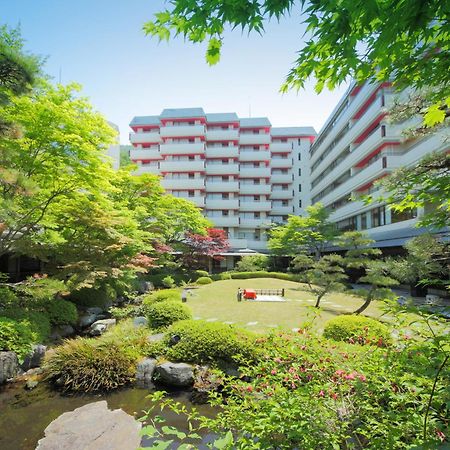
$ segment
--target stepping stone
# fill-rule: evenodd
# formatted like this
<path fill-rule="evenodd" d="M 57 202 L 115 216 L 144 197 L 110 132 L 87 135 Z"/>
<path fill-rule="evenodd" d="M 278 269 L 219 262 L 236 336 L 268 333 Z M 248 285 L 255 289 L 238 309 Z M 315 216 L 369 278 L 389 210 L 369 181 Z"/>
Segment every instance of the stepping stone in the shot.
<path fill-rule="evenodd" d="M 253 326 L 258 324 L 258 322 L 249 322 L 245 325 L 249 326 Z"/>
<path fill-rule="evenodd" d="M 271 325 L 267 325 L 267 327 L 274 328 L 278 328 L 278 325 L 270 324 Z"/>
<path fill-rule="evenodd" d="M 292 328 L 291 330 L 294 332 L 297 332 L 301 329 L 299 328 Z"/>
<path fill-rule="evenodd" d="M 201 320 L 201 317 L 195 316 L 197 317 L 193 317 L 193 320 Z"/>
<path fill-rule="evenodd" d="M 218 320 L 217 318 L 210 318 L 205 320 L 208 322 L 214 322 Z"/>
<path fill-rule="evenodd" d="M 236 323 L 233 321 L 225 321 L 222 323 L 227 324 L 231 324 L 229 325 Z"/>

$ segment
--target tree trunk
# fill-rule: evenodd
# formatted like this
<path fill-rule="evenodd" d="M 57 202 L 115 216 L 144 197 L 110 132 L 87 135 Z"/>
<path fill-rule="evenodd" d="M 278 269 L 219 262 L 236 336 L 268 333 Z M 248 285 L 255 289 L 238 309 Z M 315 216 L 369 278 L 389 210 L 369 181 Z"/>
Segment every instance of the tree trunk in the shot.
<path fill-rule="evenodd" d="M 323 296 L 323 293 L 321 296 L 320 294 L 317 298 L 316 305 L 315 303 L 315 308 L 319 308 L 320 302 Z"/>
<path fill-rule="evenodd" d="M 371 297 L 368 297 L 361 307 L 354 311 L 354 314 L 359 314 L 366 310 L 370 304 L 372 300 Z"/>

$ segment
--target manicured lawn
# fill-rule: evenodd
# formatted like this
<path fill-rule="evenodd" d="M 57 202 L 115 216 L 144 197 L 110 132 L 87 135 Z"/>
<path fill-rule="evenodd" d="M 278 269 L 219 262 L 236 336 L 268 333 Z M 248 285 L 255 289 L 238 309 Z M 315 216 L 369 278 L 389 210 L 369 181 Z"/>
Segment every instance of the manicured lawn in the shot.
<path fill-rule="evenodd" d="M 298 283 L 269 278 L 256 278 L 258 279 L 217 281 L 209 285 L 201 286 L 191 291 L 193 295 L 188 296 L 188 304 L 192 309 L 194 317 L 233 323 L 255 331 L 266 331 L 271 328 L 280 327 L 286 329 L 299 328 L 304 321 L 308 320 L 308 314 L 311 318 L 311 306 L 315 303 L 311 294 L 306 290 L 304 285 Z M 362 299 L 345 294 L 333 293 L 323 298 L 321 303 L 320 316 L 315 319 L 315 329 L 322 330 L 325 322 L 335 316 L 347 312 L 352 312 L 363 303 Z M 286 302 L 262 302 L 246 301 L 238 302 L 236 296 L 238 287 L 242 288 L 269 289 L 278 289 L 285 288 L 285 294 Z M 379 318 L 383 313 L 375 301 L 365 312 L 365 315 Z"/>

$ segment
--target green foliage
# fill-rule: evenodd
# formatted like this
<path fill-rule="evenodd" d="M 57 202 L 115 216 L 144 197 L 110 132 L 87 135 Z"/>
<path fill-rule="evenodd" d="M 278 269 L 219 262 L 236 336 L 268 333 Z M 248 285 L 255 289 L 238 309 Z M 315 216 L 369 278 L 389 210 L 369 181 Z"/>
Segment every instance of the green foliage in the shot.
<path fill-rule="evenodd" d="M 14 306 L 18 304 L 19 303 L 19 299 L 15 292 L 9 287 L 4 285 L 0 285 L 0 308 L 9 308 Z"/>
<path fill-rule="evenodd" d="M 29 323 L 22 321 L 16 321 L 10 318 L 0 316 L 0 351 L 14 351 L 21 361 L 31 350 L 32 343 L 35 343 L 35 335 L 32 330 Z"/>
<path fill-rule="evenodd" d="M 49 338 L 51 330 L 50 320 L 46 313 L 38 311 L 19 308 L 8 308 L 0 311 L 0 315 L 11 319 L 26 325 L 32 331 L 33 343 L 45 343 Z"/>
<path fill-rule="evenodd" d="M 210 284 L 214 281 L 209 277 L 203 276 L 196 280 L 196 284 L 203 285 Z"/>
<path fill-rule="evenodd" d="M 343 291 L 345 288 L 344 282 L 348 279 L 343 267 L 344 261 L 340 255 L 334 254 L 323 255 L 318 261 L 306 255 L 300 255 L 293 260 L 293 267 L 298 271 L 303 270 L 299 276 L 301 281 L 305 282 L 308 286 L 309 291 L 316 296 L 316 302 L 315 307 L 319 307 L 321 299 L 327 294 L 334 291 Z"/>
<path fill-rule="evenodd" d="M 195 269 L 194 274 L 197 277 L 195 278 L 204 277 L 209 277 L 210 275 L 207 271 L 203 270 L 196 270 Z"/>
<path fill-rule="evenodd" d="M 220 278 L 218 279 L 223 280 L 230 280 L 232 279 L 232 275 L 230 273 L 226 272 L 220 274 Z"/>
<path fill-rule="evenodd" d="M 295 256 L 301 253 L 314 254 L 317 260 L 319 258 L 326 244 L 332 241 L 337 234 L 337 230 L 334 224 L 328 221 L 330 213 L 321 203 L 317 203 L 307 208 L 308 215 L 304 217 L 298 216 L 289 216 L 287 224 L 275 227 L 271 230 L 268 245 L 269 248 L 274 254 Z"/>
<path fill-rule="evenodd" d="M 361 269 L 365 268 L 370 261 L 372 257 L 376 257 L 381 255 L 381 250 L 377 248 L 371 248 L 370 245 L 376 242 L 368 237 L 367 233 L 358 231 L 347 231 L 336 239 L 336 244 L 343 249 L 346 249 L 345 260 L 345 264 L 347 268 Z"/>
<path fill-rule="evenodd" d="M 94 307 L 98 306 L 103 308 L 111 304 L 116 297 L 116 293 L 114 289 L 107 284 L 103 284 L 98 287 L 86 288 L 82 288 L 71 292 L 70 298 L 76 305 L 84 307 Z"/>
<path fill-rule="evenodd" d="M 286 273 L 258 271 L 259 272 L 231 272 L 230 274 L 232 279 L 240 279 L 261 278 L 272 278 L 290 281 L 298 281 L 299 279 L 298 275 Z"/>
<path fill-rule="evenodd" d="M 168 288 L 172 288 L 175 286 L 175 282 L 173 277 L 169 275 L 162 279 L 162 283 L 164 287 Z"/>
<path fill-rule="evenodd" d="M 137 361 L 146 355 L 151 347 L 146 340 L 147 330 L 133 327 L 131 323 L 126 322 L 118 325 L 97 339 L 78 338 L 73 340 L 67 340 L 63 345 L 56 347 L 54 352 L 49 353 L 46 357 L 43 365 L 46 377 L 54 382 L 64 391 L 80 392 L 85 393 L 112 390 L 123 386 L 131 382 L 134 378 Z"/>
<path fill-rule="evenodd" d="M 243 360 L 248 362 L 255 360 L 257 353 L 254 347 L 255 335 L 249 332 L 235 328 L 230 325 L 219 323 L 213 323 L 197 320 L 184 320 L 174 324 L 167 330 L 166 334 L 167 340 L 173 335 L 177 335 L 181 338 L 179 342 L 168 349 L 166 355 L 170 359 L 201 364 L 216 364 L 222 362 L 237 362 Z"/>
<path fill-rule="evenodd" d="M 384 324 L 372 318 L 362 316 L 346 315 L 341 315 L 330 320 L 325 324 L 324 331 L 324 337 L 331 339 L 364 345 L 367 344 L 371 345 L 384 346 L 389 345 L 392 341 L 389 328 Z"/>
<path fill-rule="evenodd" d="M 59 299 L 55 299 L 46 303 L 45 308 L 46 313 L 52 325 L 73 325 L 77 323 L 78 317 L 78 312 L 76 306 L 72 302 L 65 300 Z"/>
<path fill-rule="evenodd" d="M 165 328 L 178 321 L 192 318 L 192 314 L 189 308 L 182 303 L 168 300 L 168 301 L 157 302 L 149 306 L 146 310 L 147 317 L 149 322 L 149 327 L 156 330 L 160 330 Z"/>
<path fill-rule="evenodd" d="M 111 317 L 116 319 L 117 320 L 123 320 L 131 317 L 135 317 L 141 315 L 142 313 L 142 309 L 141 305 L 125 305 L 127 306 L 117 307 L 112 307 L 108 310 L 111 315 Z"/>
<path fill-rule="evenodd" d="M 177 289 L 168 289 L 162 290 L 152 292 L 144 297 L 143 303 L 146 305 L 150 305 L 158 302 L 169 301 L 181 301 L 181 292 Z"/>
<path fill-rule="evenodd" d="M 269 267 L 269 257 L 265 255 L 249 255 L 241 258 L 236 265 L 235 270 L 239 272 L 248 272 L 263 271 L 267 271 Z"/>

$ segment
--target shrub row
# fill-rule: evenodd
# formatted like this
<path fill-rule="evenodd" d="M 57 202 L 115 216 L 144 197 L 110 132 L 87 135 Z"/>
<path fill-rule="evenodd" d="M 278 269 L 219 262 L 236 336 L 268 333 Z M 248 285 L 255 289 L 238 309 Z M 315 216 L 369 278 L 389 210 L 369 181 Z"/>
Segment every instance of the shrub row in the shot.
<path fill-rule="evenodd" d="M 192 318 L 192 314 L 190 310 L 187 306 L 180 302 L 167 300 L 162 302 L 156 302 L 149 306 L 146 312 L 149 325 L 149 327 L 156 330 L 160 330 L 165 328 L 178 321 Z"/>
<path fill-rule="evenodd" d="M 228 272 L 221 274 L 223 276 L 229 274 L 232 279 L 238 279 L 261 278 L 272 278 L 289 281 L 294 281 L 298 282 L 300 280 L 299 275 L 295 274 L 284 273 L 276 272 L 258 271 L 256 272 Z"/>

